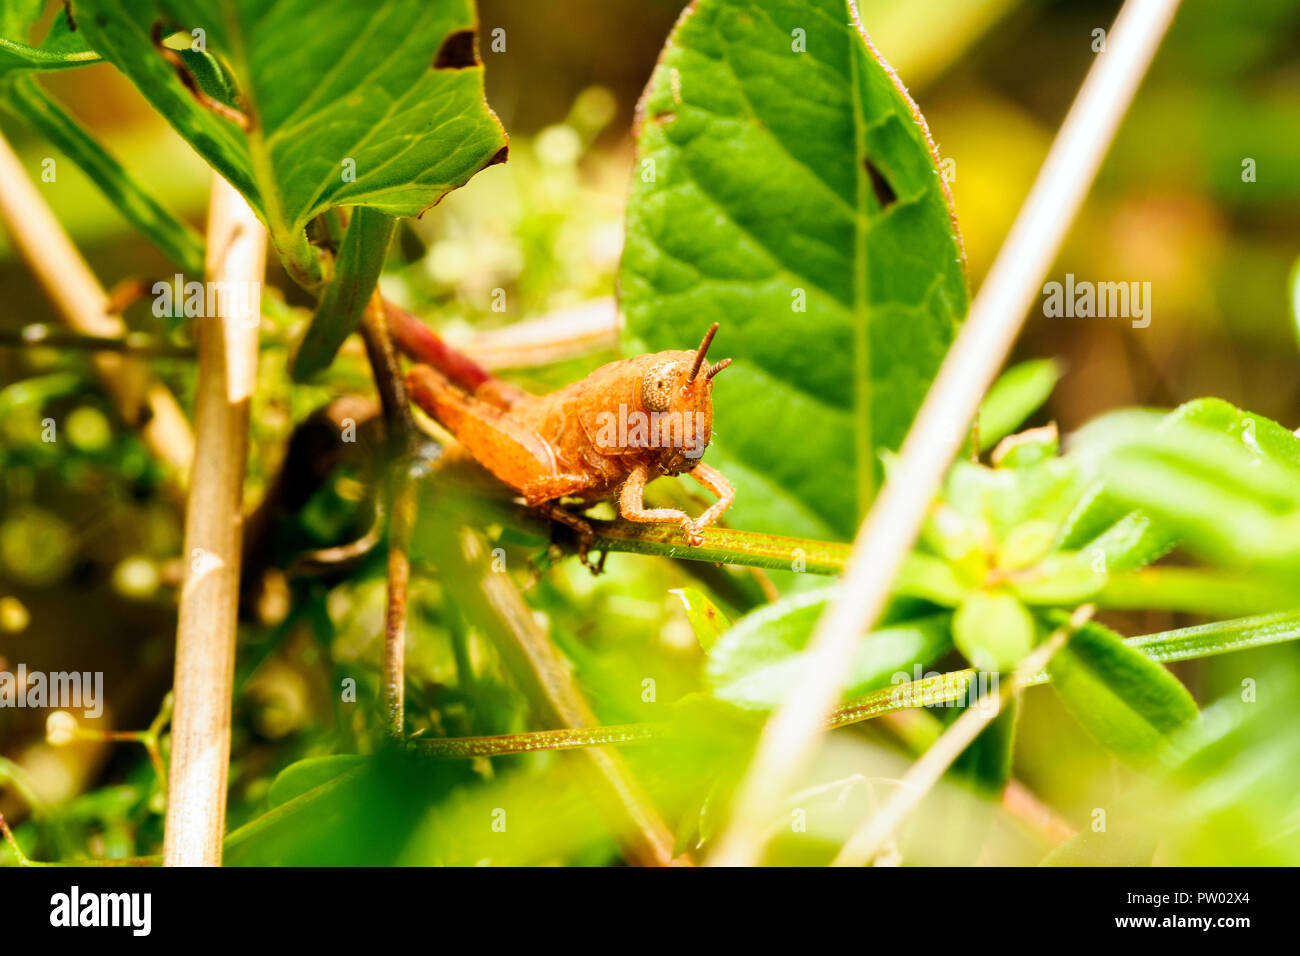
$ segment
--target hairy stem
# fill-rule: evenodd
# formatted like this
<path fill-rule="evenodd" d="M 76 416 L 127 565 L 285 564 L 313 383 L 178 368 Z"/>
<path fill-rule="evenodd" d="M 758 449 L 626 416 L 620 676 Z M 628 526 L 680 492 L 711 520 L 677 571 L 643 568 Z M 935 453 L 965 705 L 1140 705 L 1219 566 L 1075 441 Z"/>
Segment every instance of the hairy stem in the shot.
<path fill-rule="evenodd" d="M 593 530 L 592 550 L 654 555 L 709 563 L 833 575 L 843 572 L 849 553 L 849 545 L 838 543 L 714 527 L 702 530 L 703 545 L 692 546 L 677 525 L 627 522 L 587 518 Z M 547 523 L 534 512 L 522 508 L 517 516 L 520 527 L 541 534 Z M 568 535 L 567 529 L 560 528 L 561 535 Z M 576 540 L 571 548 L 576 552 Z"/>
<path fill-rule="evenodd" d="M 430 757 L 458 759 L 526 753 L 544 750 L 565 750 L 596 746 L 619 745 L 662 739 L 671 733 L 671 725 L 644 723 L 569 729 L 547 730 L 511 734 L 422 740 L 413 745 L 417 751 Z"/>

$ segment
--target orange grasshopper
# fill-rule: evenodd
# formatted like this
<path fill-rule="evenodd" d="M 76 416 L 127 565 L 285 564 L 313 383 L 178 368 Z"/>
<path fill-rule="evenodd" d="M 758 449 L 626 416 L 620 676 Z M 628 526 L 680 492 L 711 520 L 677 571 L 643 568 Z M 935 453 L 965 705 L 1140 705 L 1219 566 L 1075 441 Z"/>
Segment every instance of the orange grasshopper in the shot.
<path fill-rule="evenodd" d="M 592 526 L 579 514 L 560 505 L 563 499 L 577 499 L 585 506 L 616 497 L 620 515 L 628 521 L 678 523 L 692 547 L 703 544 L 702 530 L 715 523 L 734 501 L 735 492 L 723 474 L 699 460 L 711 439 L 713 378 L 732 362 L 728 358 L 710 366 L 705 356 L 719 325 L 711 326 L 697 350 L 649 353 L 601 366 L 583 379 L 546 395 L 534 395 L 489 374 L 464 355 L 453 350 L 414 317 L 388 303 L 387 308 L 396 344 L 419 362 L 407 373 L 406 384 L 414 402 L 456 437 L 473 458 L 542 513 L 573 528 L 579 536 L 579 558 L 595 571 L 586 558 L 593 538 Z M 642 497 L 646 483 L 661 475 L 688 474 L 719 499 L 696 519 L 673 508 L 647 508 Z"/>

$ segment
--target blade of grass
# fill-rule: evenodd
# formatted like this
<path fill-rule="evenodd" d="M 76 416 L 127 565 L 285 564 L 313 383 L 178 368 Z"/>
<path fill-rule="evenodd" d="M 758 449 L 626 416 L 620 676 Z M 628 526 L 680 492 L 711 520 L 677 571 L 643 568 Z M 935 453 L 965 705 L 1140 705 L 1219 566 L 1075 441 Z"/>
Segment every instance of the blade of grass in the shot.
<path fill-rule="evenodd" d="M 202 274 L 204 259 L 203 240 L 193 227 L 176 217 L 147 191 L 135 178 L 30 77 L 18 77 L 11 85 L 8 101 L 13 111 L 78 166 L 125 218 L 187 274 L 195 278 Z"/>

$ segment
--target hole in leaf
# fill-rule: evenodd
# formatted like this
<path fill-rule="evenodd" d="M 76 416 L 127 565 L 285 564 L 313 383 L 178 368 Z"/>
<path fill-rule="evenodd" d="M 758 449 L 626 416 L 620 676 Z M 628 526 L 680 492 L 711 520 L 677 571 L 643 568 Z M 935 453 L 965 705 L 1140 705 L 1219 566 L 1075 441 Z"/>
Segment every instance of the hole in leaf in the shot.
<path fill-rule="evenodd" d="M 874 193 L 882 209 L 888 209 L 897 199 L 897 195 L 887 180 L 871 160 L 867 158 L 864 162 L 865 167 L 870 176 Z"/>
<path fill-rule="evenodd" d="M 438 52 L 433 65 L 435 69 L 461 69 L 478 66 L 477 43 L 475 30 L 463 30 L 447 36 Z"/>

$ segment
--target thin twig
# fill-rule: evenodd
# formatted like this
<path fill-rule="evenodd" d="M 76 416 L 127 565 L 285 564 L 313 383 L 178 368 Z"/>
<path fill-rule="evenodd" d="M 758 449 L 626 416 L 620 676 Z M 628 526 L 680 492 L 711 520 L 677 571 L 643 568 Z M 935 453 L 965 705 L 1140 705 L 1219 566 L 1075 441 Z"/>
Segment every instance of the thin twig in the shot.
<path fill-rule="evenodd" d="M 1058 629 L 1030 653 L 996 692 L 986 695 L 970 706 L 908 770 L 884 804 L 851 836 L 833 862 L 834 866 L 862 866 L 872 860 L 903 821 L 933 787 L 953 763 L 997 716 L 1006 700 L 1040 674 L 1050 660 L 1091 616 L 1094 608 L 1085 605 L 1073 614 L 1068 624 Z"/>
<path fill-rule="evenodd" d="M 382 296 L 375 291 L 364 310 L 360 328 L 380 398 L 385 421 L 388 468 L 383 492 L 387 500 L 388 532 L 387 583 L 383 668 L 384 712 L 388 734 L 400 739 L 405 733 L 404 699 L 405 681 L 404 674 L 408 587 L 410 575 L 409 546 L 416 517 L 417 488 L 412 475 L 413 457 L 418 437 L 392 337 Z"/>
<path fill-rule="evenodd" d="M 195 420 L 199 443 L 187 507 L 184 552 L 189 564 L 179 599 L 171 765 L 164 848 L 164 865 L 220 865 L 230 746 L 230 724 L 242 540 L 242 496 L 248 448 L 250 405 L 255 385 L 260 295 L 228 296 L 222 315 L 199 318 L 199 359 Z M 266 231 L 244 199 L 222 177 L 214 175 L 208 227 L 208 279 L 234 289 L 259 288 L 265 271 Z"/>
<path fill-rule="evenodd" d="M 128 333 L 124 338 L 86 335 L 35 323 L 16 329 L 0 328 L 0 347 L 31 348 L 41 347 L 98 352 L 114 352 L 138 358 L 173 358 L 193 360 L 198 355 L 194 346 L 171 344 L 146 333 Z"/>
<path fill-rule="evenodd" d="M 0 216 L 21 255 L 69 327 L 80 334 L 121 340 L 127 332 L 121 318 L 110 313 L 108 296 L 35 187 L 7 141 L 0 134 Z M 144 377 L 123 355 L 97 353 L 92 359 L 96 373 L 127 423 L 139 421 L 144 441 L 156 458 L 168 465 L 175 491 L 182 488 L 193 456 L 194 440 L 190 427 L 171 393 L 161 384 Z M 142 416 L 136 412 L 142 396 L 145 404 Z"/>
<path fill-rule="evenodd" d="M 811 756 L 825 716 L 837 701 L 859 635 L 868 631 L 878 617 L 945 472 L 967 436 L 969 423 L 1014 341 L 1025 316 L 1178 4 L 1177 0 L 1128 0 L 1109 34 L 1107 51 L 1098 56 L 1012 229 L 971 308 L 970 315 L 948 353 L 881 492 L 859 532 L 837 599 L 820 619 L 807 649 L 808 665 L 763 733 L 752 764 L 738 789 L 729 822 L 710 861 L 719 865 L 752 865 L 762 854 L 764 820 Z"/>

